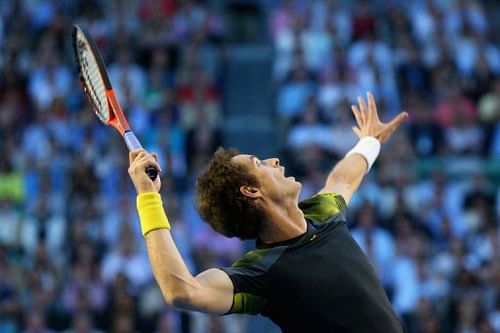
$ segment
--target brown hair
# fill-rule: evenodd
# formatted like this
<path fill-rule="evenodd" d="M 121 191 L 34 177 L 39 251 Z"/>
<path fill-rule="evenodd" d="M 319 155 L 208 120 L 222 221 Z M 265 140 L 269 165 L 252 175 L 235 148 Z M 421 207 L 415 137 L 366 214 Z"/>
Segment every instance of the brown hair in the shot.
<path fill-rule="evenodd" d="M 257 238 L 260 227 L 264 217 L 261 211 L 256 208 L 240 191 L 240 186 L 258 186 L 259 183 L 256 177 L 250 174 L 245 166 L 231 162 L 231 158 L 240 153 L 235 149 L 230 149 L 218 148 L 202 174 L 198 178 L 196 186 L 197 190 L 197 209 L 204 220 L 216 231 L 228 237 L 237 237 L 241 239 L 253 239 Z"/>

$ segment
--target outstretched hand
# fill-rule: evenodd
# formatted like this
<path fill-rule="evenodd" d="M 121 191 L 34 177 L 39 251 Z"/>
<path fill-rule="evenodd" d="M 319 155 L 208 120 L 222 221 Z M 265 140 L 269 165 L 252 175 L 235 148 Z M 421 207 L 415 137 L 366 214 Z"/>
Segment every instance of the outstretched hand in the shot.
<path fill-rule="evenodd" d="M 368 104 L 368 108 L 365 102 L 361 97 L 358 97 L 359 108 L 355 105 L 350 106 L 356 120 L 357 126 L 353 126 L 353 131 L 359 139 L 368 136 L 372 136 L 379 140 L 382 143 L 386 142 L 392 134 L 408 117 L 408 112 L 401 112 L 389 122 L 385 123 L 380 121 L 378 115 L 374 97 L 369 91 L 367 94 Z"/>

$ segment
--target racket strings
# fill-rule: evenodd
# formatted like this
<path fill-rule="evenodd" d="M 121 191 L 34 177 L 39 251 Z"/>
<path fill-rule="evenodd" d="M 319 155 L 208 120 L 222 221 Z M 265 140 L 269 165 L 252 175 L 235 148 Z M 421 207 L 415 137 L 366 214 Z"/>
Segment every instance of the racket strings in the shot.
<path fill-rule="evenodd" d="M 94 110 L 100 119 L 105 122 L 108 120 L 109 116 L 108 104 L 105 86 L 101 76 L 99 68 L 88 45 L 82 40 L 78 40 L 77 45 L 80 74 L 84 84 L 84 91 L 90 98 L 94 107 Z"/>

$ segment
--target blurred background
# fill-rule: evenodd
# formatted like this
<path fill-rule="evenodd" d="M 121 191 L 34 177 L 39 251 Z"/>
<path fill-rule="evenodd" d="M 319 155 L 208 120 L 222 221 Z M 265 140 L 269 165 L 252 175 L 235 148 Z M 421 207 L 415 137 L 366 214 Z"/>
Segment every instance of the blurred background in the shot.
<path fill-rule="evenodd" d="M 401 110 L 408 110 L 411 120 L 385 145 L 377 162 L 348 208 L 352 233 L 372 262 L 397 312 L 403 319 L 410 333 L 500 333 L 500 125 L 500 2 L 493 0 L 342 1 L 338 0 L 142 0 L 0 0 L 0 332 L 280 332 L 271 323 L 259 317 L 233 316 L 218 317 L 178 312 L 165 305 L 151 273 L 135 209 L 135 195 L 127 174 L 128 154 L 117 132 L 100 124 L 81 93 L 71 46 L 71 25 L 78 22 L 90 31 L 105 58 L 114 88 L 136 134 L 148 150 L 158 153 L 164 172 L 162 176 L 164 200 L 178 246 L 193 274 L 209 267 L 227 266 L 253 245 L 215 235 L 194 210 L 193 191 L 195 178 L 217 145 L 232 146 L 262 157 L 278 156 L 289 173 L 303 181 L 303 199 L 319 190 L 330 168 L 356 143 L 350 106 L 368 91 L 375 93 L 381 118 L 387 120 Z"/>

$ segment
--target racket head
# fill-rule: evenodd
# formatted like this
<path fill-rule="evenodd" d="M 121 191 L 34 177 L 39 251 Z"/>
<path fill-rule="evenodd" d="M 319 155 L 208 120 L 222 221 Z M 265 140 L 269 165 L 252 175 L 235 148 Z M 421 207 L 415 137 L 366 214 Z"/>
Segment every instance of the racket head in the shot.
<path fill-rule="evenodd" d="M 142 146 L 128 126 L 127 121 L 113 90 L 101 55 L 95 43 L 87 31 L 78 25 L 74 25 L 72 35 L 73 47 L 75 54 L 81 84 L 85 94 L 89 100 L 97 116 L 104 124 L 112 126 L 122 134 L 129 150 L 138 149 L 142 149 Z M 158 173 L 155 167 L 150 166 L 145 171 L 151 180 L 156 180 Z"/>
<path fill-rule="evenodd" d="M 113 111 L 108 99 L 109 91 L 112 91 L 112 87 L 104 65 L 102 57 L 95 43 L 86 30 L 78 25 L 74 25 L 72 35 L 73 47 L 75 54 L 81 84 L 85 94 L 89 100 L 95 113 L 102 122 L 109 125 L 114 116 Z"/>

